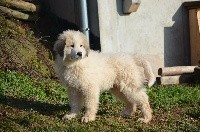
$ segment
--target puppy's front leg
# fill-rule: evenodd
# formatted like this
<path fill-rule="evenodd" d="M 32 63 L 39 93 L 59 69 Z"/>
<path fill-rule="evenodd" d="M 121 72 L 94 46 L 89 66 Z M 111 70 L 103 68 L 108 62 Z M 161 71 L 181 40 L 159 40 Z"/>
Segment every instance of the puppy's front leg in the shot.
<path fill-rule="evenodd" d="M 96 117 L 96 114 L 98 110 L 99 100 L 100 91 L 95 90 L 97 89 L 93 90 L 89 89 L 91 90 L 87 92 L 87 94 L 86 92 L 84 96 L 85 98 L 85 102 L 86 112 L 84 116 L 82 118 L 82 122 L 85 122 L 86 123 L 90 121 L 94 121 Z"/>
<path fill-rule="evenodd" d="M 70 120 L 73 118 L 75 118 L 80 111 L 81 110 L 82 102 L 82 94 L 74 89 L 73 88 L 69 88 L 68 91 L 68 95 L 69 97 L 71 110 L 69 114 L 65 114 L 62 119 L 65 120 L 65 119 Z"/>

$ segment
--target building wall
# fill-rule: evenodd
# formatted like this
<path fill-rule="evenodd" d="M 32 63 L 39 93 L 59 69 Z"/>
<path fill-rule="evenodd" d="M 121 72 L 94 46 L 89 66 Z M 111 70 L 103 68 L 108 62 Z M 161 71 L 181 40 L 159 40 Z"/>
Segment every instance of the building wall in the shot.
<path fill-rule="evenodd" d="M 77 21 L 77 15 L 79 15 L 78 12 L 78 7 L 75 8 L 75 5 L 78 5 L 77 2 L 78 4 L 77 0 L 43 0 L 42 2 L 45 4 L 49 11 L 58 17 L 65 20 L 69 21 L 71 23 L 76 24 L 78 25 L 79 23 Z"/>
<path fill-rule="evenodd" d="M 80 3 L 79 5 L 80 0 L 42 0 L 44 1 L 39 1 L 45 5 L 45 9 L 50 13 L 51 13 L 62 20 L 66 20 L 63 22 L 66 22 L 66 26 L 65 27 L 69 29 L 80 30 L 81 30 L 80 12 Z M 98 11 L 97 0 L 87 0 L 89 25 L 90 33 L 90 48 L 95 49 L 93 50 L 98 50 L 100 49 L 99 28 Z"/>
<path fill-rule="evenodd" d="M 161 67 L 167 66 L 186 65 L 190 65 L 190 51 L 189 40 L 188 17 L 188 13 L 187 8 L 183 7 L 181 3 L 188 1 L 195 1 L 193 0 L 142 0 L 138 10 L 128 15 L 122 14 L 122 0 L 97 0 L 98 4 L 99 21 L 100 35 L 101 48 L 102 52 L 127 52 L 139 54 L 144 56 L 149 59 L 152 64 L 154 68 L 154 71 L 157 75 L 157 69 Z"/>
<path fill-rule="evenodd" d="M 141 0 L 141 4 L 136 12 L 127 15 L 123 14 L 122 9 L 122 0 L 87 0 L 88 4 L 89 21 L 90 33 L 90 44 L 91 48 L 97 50 L 101 48 L 101 52 L 127 52 L 132 53 L 139 54 L 143 56 L 148 59 L 152 64 L 156 75 L 158 68 L 166 66 L 186 65 L 190 65 L 190 55 L 189 36 L 188 11 L 186 7 L 182 6 L 182 2 L 195 1 L 200 1 L 200 0 Z M 80 25 L 79 14 L 79 7 L 78 0 L 44 0 L 45 5 L 48 5 L 51 12 L 52 12 L 57 16 L 68 21 L 69 22 L 65 24 L 74 24 L 78 26 Z"/>

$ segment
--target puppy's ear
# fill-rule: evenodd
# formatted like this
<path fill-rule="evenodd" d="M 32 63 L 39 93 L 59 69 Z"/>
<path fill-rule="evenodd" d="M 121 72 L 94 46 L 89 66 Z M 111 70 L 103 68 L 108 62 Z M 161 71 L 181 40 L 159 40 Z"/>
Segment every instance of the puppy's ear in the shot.
<path fill-rule="evenodd" d="M 86 51 L 86 56 L 88 56 L 90 49 L 89 43 L 87 38 L 86 35 L 81 32 L 80 33 L 82 34 L 80 34 L 82 38 L 82 44 L 83 44 Z"/>
<path fill-rule="evenodd" d="M 64 53 L 65 43 L 63 39 L 59 39 L 55 42 L 54 47 L 54 51 L 62 57 L 64 56 Z"/>
<path fill-rule="evenodd" d="M 86 56 L 88 56 L 90 49 L 89 44 L 87 39 L 85 39 L 83 43 L 84 43 L 85 48 L 86 52 Z"/>
<path fill-rule="evenodd" d="M 91 48 L 86 48 L 86 56 L 88 56 L 90 49 Z"/>

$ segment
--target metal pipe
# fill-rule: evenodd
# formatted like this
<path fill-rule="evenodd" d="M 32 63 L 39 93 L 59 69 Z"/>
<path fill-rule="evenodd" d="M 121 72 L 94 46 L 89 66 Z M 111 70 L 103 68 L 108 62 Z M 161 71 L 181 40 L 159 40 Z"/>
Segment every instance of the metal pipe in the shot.
<path fill-rule="evenodd" d="M 80 6 L 80 18 L 81 22 L 80 23 L 81 29 L 80 29 L 87 37 L 89 43 L 90 43 L 89 38 L 89 28 L 88 17 L 87 4 L 87 0 L 79 0 Z"/>

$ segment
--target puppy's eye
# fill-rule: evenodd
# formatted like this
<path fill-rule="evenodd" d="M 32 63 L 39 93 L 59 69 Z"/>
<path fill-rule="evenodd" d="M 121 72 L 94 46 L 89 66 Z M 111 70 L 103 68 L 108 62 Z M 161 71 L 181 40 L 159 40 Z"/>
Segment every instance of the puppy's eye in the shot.
<path fill-rule="evenodd" d="M 83 45 L 80 45 L 80 47 L 83 47 Z"/>
<path fill-rule="evenodd" d="M 71 45 L 72 48 L 74 48 L 74 45 Z"/>

